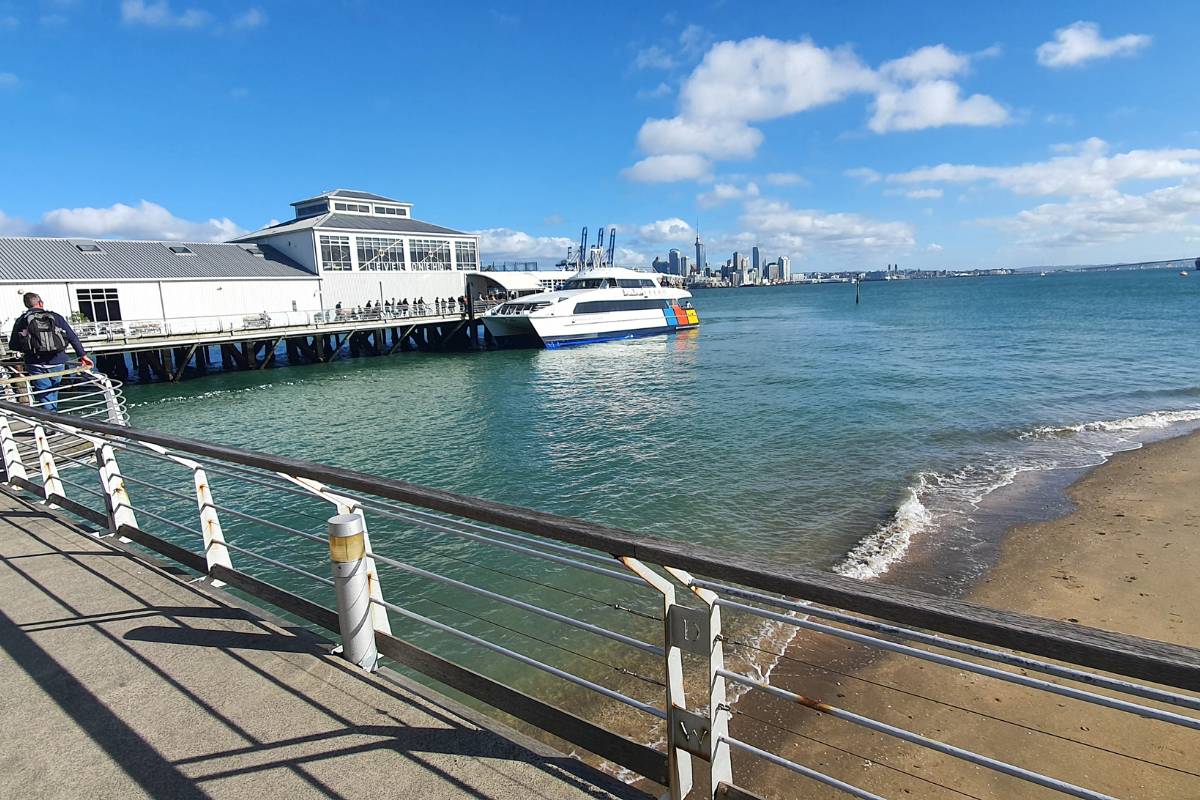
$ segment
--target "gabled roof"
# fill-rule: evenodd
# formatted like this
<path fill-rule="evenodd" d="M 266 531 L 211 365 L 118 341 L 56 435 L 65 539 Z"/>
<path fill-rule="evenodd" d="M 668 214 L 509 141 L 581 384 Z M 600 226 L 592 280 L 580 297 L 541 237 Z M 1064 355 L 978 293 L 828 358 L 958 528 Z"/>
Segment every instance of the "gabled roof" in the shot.
<path fill-rule="evenodd" d="M 192 243 L 165 241 L 90 240 L 36 237 L 0 237 L 0 281 L 54 281 L 161 280 L 181 278 L 314 278 L 313 274 L 274 248 L 261 246 L 262 258 L 253 254 L 243 245 L 219 243 Z M 77 243 L 94 244 L 100 248 L 99 252 L 82 252 Z M 185 254 L 173 253 L 169 248 L 183 246 L 192 252 Z"/>
<path fill-rule="evenodd" d="M 286 221 L 238 237 L 232 241 L 239 242 L 253 241 L 270 236 L 315 228 L 323 230 L 378 231 L 389 233 L 415 233 L 453 235 L 457 236 L 468 235 L 464 232 L 409 218 L 387 217 L 368 215 L 326 213 L 326 214 Z"/>
<path fill-rule="evenodd" d="M 407 205 L 409 204 L 376 194 L 356 190 L 342 189 L 337 189 L 325 192 L 313 197 L 291 203 L 293 207 L 309 203 L 320 199 L 335 198 L 377 201 L 390 203 L 403 204 Z"/>

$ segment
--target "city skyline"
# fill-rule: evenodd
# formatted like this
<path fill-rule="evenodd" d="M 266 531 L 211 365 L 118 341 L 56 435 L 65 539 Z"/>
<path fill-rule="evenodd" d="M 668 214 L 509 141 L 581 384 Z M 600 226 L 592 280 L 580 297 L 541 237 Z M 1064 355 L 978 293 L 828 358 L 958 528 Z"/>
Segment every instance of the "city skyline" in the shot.
<path fill-rule="evenodd" d="M 1191 6 L 1130 7 L 1018 4 L 1020 10 L 929 4 L 920 13 L 862 3 L 835 10 L 766 2 L 751 12 L 721 5 L 685 10 L 617 4 L 622 29 L 581 61 L 575 34 L 589 21 L 583 9 L 545 5 L 508 10 L 452 5 L 404 10 L 353 2 L 292 7 L 281 2 L 149 0 L 0 2 L 0 108 L 9 122 L 3 153 L 7 191 L 0 198 L 0 234 L 222 240 L 288 215 L 276 199 L 348 186 L 414 202 L 414 214 L 480 234 L 483 261 L 559 261 L 584 224 L 617 227 L 617 262 L 643 266 L 670 248 L 693 254 L 699 232 L 709 253 L 748 252 L 755 243 L 810 270 L 899 261 L 917 268 L 1083 264 L 1185 257 L 1200 249 L 1200 124 L 1178 77 L 1189 73 Z M 361 41 L 368 31 L 395 31 L 405 42 L 403 61 L 388 48 L 357 48 L 351 62 L 328 43 Z"/>

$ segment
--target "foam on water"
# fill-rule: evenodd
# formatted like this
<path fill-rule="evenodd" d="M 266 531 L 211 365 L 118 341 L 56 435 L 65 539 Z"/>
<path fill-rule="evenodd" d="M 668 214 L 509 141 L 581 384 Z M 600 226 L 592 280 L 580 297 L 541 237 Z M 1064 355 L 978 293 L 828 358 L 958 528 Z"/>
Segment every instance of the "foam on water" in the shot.
<path fill-rule="evenodd" d="M 1100 465 L 1115 453 L 1143 446 L 1138 434 L 1166 431 L 1200 421 L 1200 409 L 1156 411 L 1117 419 L 1093 421 L 1065 426 L 1043 426 L 1017 434 L 1012 451 L 991 453 L 992 463 L 969 466 L 952 473 L 924 472 L 918 474 L 891 518 L 857 544 L 834 569 L 838 574 L 861 579 L 871 579 L 885 574 L 905 557 L 915 539 L 951 522 L 967 522 L 983 500 L 997 490 L 1009 485 L 1023 472 L 1069 468 L 1080 469 Z"/>

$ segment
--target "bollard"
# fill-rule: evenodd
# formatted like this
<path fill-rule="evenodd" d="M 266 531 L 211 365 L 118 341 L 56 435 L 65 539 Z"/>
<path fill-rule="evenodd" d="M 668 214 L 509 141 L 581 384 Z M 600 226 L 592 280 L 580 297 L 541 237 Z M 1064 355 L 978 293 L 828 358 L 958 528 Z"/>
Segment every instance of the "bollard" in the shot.
<path fill-rule="evenodd" d="M 342 656 L 363 669 L 374 671 L 378 662 L 369 589 L 369 570 L 365 552 L 364 521 L 359 513 L 332 516 L 328 522 L 328 534 L 342 645 Z"/>

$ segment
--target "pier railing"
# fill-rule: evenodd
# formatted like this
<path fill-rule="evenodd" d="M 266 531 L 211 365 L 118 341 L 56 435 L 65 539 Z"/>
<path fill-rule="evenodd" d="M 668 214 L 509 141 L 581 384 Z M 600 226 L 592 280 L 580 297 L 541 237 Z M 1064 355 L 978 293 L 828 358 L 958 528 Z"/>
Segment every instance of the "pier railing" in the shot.
<path fill-rule="evenodd" d="M 39 410 L 36 406 L 0 399 L 0 440 L 7 486 L 161 554 L 198 573 L 339 635 L 348 660 L 371 670 L 382 656 L 665 790 L 671 798 L 804 796 L 817 785 L 858 798 L 877 798 L 876 774 L 889 770 L 927 790 L 978 797 L 979 773 L 1000 776 L 986 787 L 1002 794 L 1027 797 L 1027 787 L 1093 800 L 1111 796 L 1087 785 L 1089 756 L 1115 753 L 1148 770 L 1156 764 L 1133 747 L 1138 739 L 1181 734 L 1200 744 L 1200 651 L 1068 623 L 989 609 L 963 602 L 635 533 L 342 468 Z M 1026 748 L 946 741 L 917 713 L 893 714 L 893 705 L 917 704 L 917 695 L 901 690 L 891 701 L 850 708 L 816 697 L 811 685 L 839 685 L 854 673 L 814 655 L 829 643 L 946 670 L 947 682 L 965 675 L 1046 697 L 1044 718 L 1019 721 L 1031 737 Z M 820 738 L 816 723 L 825 720 L 885 736 L 914 752 L 936 753 L 938 768 L 921 771 Z M 1086 713 L 1119 714 L 1139 736 L 1118 737 L 1130 752 L 1054 729 L 1054 719 Z M 809 746 L 833 748 L 879 766 L 872 774 L 777 745 L 780 733 Z M 1077 769 L 1043 767 L 1041 737 L 1078 749 Z M 993 707 L 964 708 L 939 694 L 919 701 L 997 720 Z M 785 711 L 809 715 L 789 723 Z M 787 686 L 775 676 L 789 666 Z"/>

